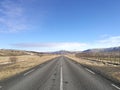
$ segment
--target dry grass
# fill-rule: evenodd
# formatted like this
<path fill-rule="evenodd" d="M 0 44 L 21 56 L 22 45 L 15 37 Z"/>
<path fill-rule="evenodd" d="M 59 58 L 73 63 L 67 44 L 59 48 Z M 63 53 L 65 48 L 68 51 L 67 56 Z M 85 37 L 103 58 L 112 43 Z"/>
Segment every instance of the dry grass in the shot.
<path fill-rule="evenodd" d="M 100 66 L 104 66 L 105 65 L 101 62 L 97 62 L 89 60 L 87 60 L 75 57 L 75 55 L 74 54 L 70 54 L 66 56 L 78 62 L 79 63 L 88 65 L 92 65 L 96 66 L 96 65 Z"/>
<path fill-rule="evenodd" d="M 9 61 L 9 57 L 1 56 L 0 57 L 0 63 L 7 62 Z"/>
<path fill-rule="evenodd" d="M 0 66 L 0 80 L 3 80 L 4 79 L 20 73 L 21 72 L 22 72 L 35 66 L 47 61 L 52 59 L 53 58 L 57 57 L 57 55 L 43 55 L 42 57 L 33 55 L 25 55 L 23 56 L 16 56 L 17 58 L 17 62 L 13 64 Z M 9 57 L 0 57 L 0 63 L 9 62 Z"/>
<path fill-rule="evenodd" d="M 99 62 L 88 60 L 83 59 L 75 57 L 75 55 L 74 54 L 70 54 L 66 56 L 68 57 L 76 61 L 77 61 L 77 62 L 90 67 L 95 68 L 95 70 L 102 72 L 102 73 L 111 77 L 120 82 L 120 65 L 110 65 L 105 63 Z"/>

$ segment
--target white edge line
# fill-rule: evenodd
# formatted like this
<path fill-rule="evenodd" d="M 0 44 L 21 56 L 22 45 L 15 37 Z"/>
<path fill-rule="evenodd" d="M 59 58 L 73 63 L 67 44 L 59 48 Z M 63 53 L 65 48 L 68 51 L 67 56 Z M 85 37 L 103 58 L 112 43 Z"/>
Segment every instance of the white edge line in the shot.
<path fill-rule="evenodd" d="M 117 86 L 113 84 L 111 84 L 112 86 L 119 90 L 120 90 L 120 87 Z"/>
<path fill-rule="evenodd" d="M 86 70 L 93 74 L 96 74 L 94 72 L 87 68 L 85 68 Z"/>
<path fill-rule="evenodd" d="M 3 87 L 1 86 L 0 86 L 1 89 Z"/>
<path fill-rule="evenodd" d="M 29 71 L 24 74 L 24 76 L 25 76 L 30 73 L 34 71 L 36 69 L 33 69 Z"/>

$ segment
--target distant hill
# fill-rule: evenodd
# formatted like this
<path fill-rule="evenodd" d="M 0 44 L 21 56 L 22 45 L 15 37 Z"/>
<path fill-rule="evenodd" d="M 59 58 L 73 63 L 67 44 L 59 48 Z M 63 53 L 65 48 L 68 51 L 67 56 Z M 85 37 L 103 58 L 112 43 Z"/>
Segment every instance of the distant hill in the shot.
<path fill-rule="evenodd" d="M 97 52 L 95 53 L 100 52 L 116 52 L 120 51 L 120 45 L 119 47 L 115 47 L 107 48 L 93 49 L 89 49 L 82 52 Z"/>
<path fill-rule="evenodd" d="M 20 50 L 6 49 L 0 49 L 0 56 L 14 56 L 27 55 L 39 55 L 44 54 L 40 52 L 28 51 Z"/>
<path fill-rule="evenodd" d="M 102 48 L 98 49 L 100 48 L 96 49 L 90 49 L 80 52 L 82 53 L 78 53 L 77 52 L 76 57 L 95 57 L 97 58 L 100 57 L 98 58 L 103 57 L 101 58 L 105 57 L 109 57 L 107 56 L 112 57 L 110 56 L 115 57 L 120 57 L 120 47 L 112 47 L 110 48 Z"/>
<path fill-rule="evenodd" d="M 52 52 L 52 54 L 70 54 L 79 53 L 77 51 L 73 51 L 72 53 L 72 51 L 60 50 L 61 51 Z"/>

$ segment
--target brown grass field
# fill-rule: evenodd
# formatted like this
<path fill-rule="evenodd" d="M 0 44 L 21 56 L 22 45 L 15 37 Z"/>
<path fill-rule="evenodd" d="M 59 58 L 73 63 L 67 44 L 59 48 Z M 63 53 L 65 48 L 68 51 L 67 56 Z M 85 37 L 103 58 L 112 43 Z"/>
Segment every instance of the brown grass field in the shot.
<path fill-rule="evenodd" d="M 41 56 L 33 55 L 24 55 L 22 56 L 15 56 L 17 59 L 15 63 L 11 63 L 10 59 L 9 61 L 10 56 L 1 56 L 0 59 L 0 80 L 2 80 L 10 77 L 20 73 L 33 67 L 40 64 L 52 59 L 53 58 L 58 57 L 58 55 L 45 55 Z"/>

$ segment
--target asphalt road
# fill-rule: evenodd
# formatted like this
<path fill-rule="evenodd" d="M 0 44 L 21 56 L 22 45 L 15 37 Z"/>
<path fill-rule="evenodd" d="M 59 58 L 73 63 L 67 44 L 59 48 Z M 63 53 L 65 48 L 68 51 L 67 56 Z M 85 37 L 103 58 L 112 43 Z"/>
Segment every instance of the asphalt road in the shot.
<path fill-rule="evenodd" d="M 108 80 L 87 68 L 81 66 L 80 64 L 76 63 L 69 59 L 63 56 L 62 56 L 55 59 L 40 65 L 25 72 L 17 76 L 15 76 L 15 78 L 8 79 L 7 81 L 0 83 L 0 90 L 120 90 L 120 88 L 112 82 Z"/>

